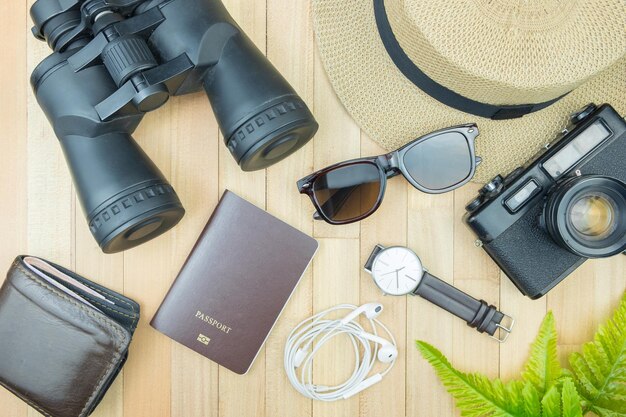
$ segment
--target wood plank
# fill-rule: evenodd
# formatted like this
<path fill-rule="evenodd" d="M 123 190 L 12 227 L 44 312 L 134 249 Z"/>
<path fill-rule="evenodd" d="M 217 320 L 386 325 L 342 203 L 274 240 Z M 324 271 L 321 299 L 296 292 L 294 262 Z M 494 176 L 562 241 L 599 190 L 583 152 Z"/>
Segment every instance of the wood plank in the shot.
<path fill-rule="evenodd" d="M 547 294 L 547 307 L 554 312 L 559 336 L 559 355 L 562 363 L 566 365 L 568 355 L 574 351 L 580 351 L 581 345 L 591 340 L 598 326 L 610 318 L 626 289 L 626 263 L 622 255 L 606 259 L 596 259 L 587 261 L 573 273 Z"/>
<path fill-rule="evenodd" d="M 355 239 L 336 239 L 325 238 L 319 239 L 320 245 L 318 256 L 314 259 L 313 277 L 313 309 L 315 314 L 339 304 L 350 304 L 359 305 L 360 271 L 359 241 Z M 337 338 L 319 350 L 313 365 L 313 377 L 315 383 L 330 386 L 341 382 L 348 378 L 354 368 L 354 353 L 348 338 Z M 345 400 L 331 402 L 313 401 L 313 417 L 333 417 L 360 416 L 359 396 L 355 396 Z M 342 318 L 348 315 L 346 311 L 330 317 Z"/>
<path fill-rule="evenodd" d="M 313 96 L 314 45 L 309 15 L 309 2 L 303 1 L 285 2 L 281 0 L 269 0 L 267 6 L 267 55 L 274 65 L 290 83 L 310 108 L 314 109 Z M 296 324 L 312 314 L 312 267 L 310 266 L 278 321 L 266 343 L 265 412 L 267 416 L 288 416 L 309 417 L 312 412 L 312 402 L 292 388 L 285 374 L 283 363 L 284 344 L 289 333 Z M 267 208 L 270 213 L 308 234 L 312 234 L 312 219 L 309 213 L 310 203 L 297 192 L 295 181 L 312 170 L 314 144 L 311 142 L 302 149 L 267 170 Z"/>
<path fill-rule="evenodd" d="M 10 57 L 10 64 L 0 66 L 0 124 L 3 130 L 2 149 L 0 153 L 0 184 L 0 200 L 3 204 L 2 216 L 10 221 L 0 221 L 0 236 L 4 237 L 0 243 L 0 265 L 8 267 L 18 253 L 25 253 L 27 242 L 26 238 L 27 216 L 27 140 L 28 125 L 27 118 L 27 101 L 29 85 L 25 76 L 27 72 L 27 36 L 30 35 L 24 26 L 27 16 L 27 4 L 23 2 L 14 2 L 6 5 L 0 18 L 4 33 L 12 39 L 5 46 L 5 56 Z M 6 278 L 1 274 L 0 283 Z"/>
<path fill-rule="evenodd" d="M 11 40 L 6 43 L 4 54 L 9 57 L 8 64 L 0 66 L 0 124 L 3 128 L 2 151 L 0 155 L 0 191 L 3 219 L 0 223 L 0 265 L 3 272 L 0 276 L 0 286 L 5 278 L 4 273 L 17 255 L 27 253 L 27 187 L 28 183 L 27 168 L 27 137 L 28 133 L 27 114 L 27 96 L 29 87 L 27 81 L 27 38 L 29 34 L 24 25 L 27 18 L 27 2 L 12 2 L 5 5 L 0 19 L 0 23 L 6 36 Z M 0 387 L 0 403 L 6 411 L 1 413 L 8 417 L 25 417 L 28 412 L 28 406 L 6 390 Z"/>
<path fill-rule="evenodd" d="M 419 297 L 410 297 L 407 301 L 407 386 L 406 391 L 407 415 L 418 415 L 447 416 L 452 415 L 454 411 L 453 403 L 431 366 L 417 351 L 414 344 L 415 340 L 422 340 L 433 345 L 451 359 L 454 353 L 454 331 L 456 318 L 429 302 Z M 453 283 L 455 247 L 452 243 L 454 239 L 454 232 L 458 222 L 454 212 L 454 193 L 438 195 L 425 194 L 408 185 L 408 246 L 416 252 L 430 273 L 449 283 Z"/>
<path fill-rule="evenodd" d="M 413 342 L 406 338 L 407 297 L 383 296 L 380 290 L 373 281 L 371 275 L 362 269 L 376 244 L 381 244 L 385 246 L 406 245 L 407 241 L 407 182 L 402 178 L 395 178 L 388 182 L 385 195 L 385 200 L 377 212 L 360 223 L 360 257 L 359 266 L 361 282 L 360 289 L 360 304 L 371 302 L 381 302 L 385 310 L 379 318 L 388 327 L 396 339 L 399 355 L 393 369 L 385 376 L 383 381 L 360 394 L 360 412 L 363 417 L 369 416 L 404 417 L 406 409 L 405 398 L 407 370 L 407 357 L 415 355 Z M 361 153 L 365 156 L 387 153 L 386 151 L 372 141 L 363 132 L 361 143 Z M 386 334 L 381 336 L 387 338 Z"/>
<path fill-rule="evenodd" d="M 67 166 L 57 139 L 43 112 L 36 101 L 34 94 L 29 94 L 27 111 L 28 123 L 27 151 L 28 157 L 26 162 L 28 182 L 27 186 L 28 196 L 28 248 L 29 254 L 45 257 L 58 263 L 70 266 L 72 260 L 73 208 L 72 184 Z M 37 64 L 51 53 L 46 43 L 36 40 L 33 36 L 28 36 L 27 74 L 30 74 Z"/>
<path fill-rule="evenodd" d="M 171 231 L 173 243 L 173 264 L 175 271 L 179 271 L 218 202 L 219 198 L 219 158 L 218 147 L 223 146 L 219 137 L 217 123 L 213 117 L 206 117 L 212 113 L 205 93 L 177 98 L 172 114 L 172 119 L 178 133 L 177 137 L 172 144 L 172 166 L 171 181 L 186 210 L 186 215 L 182 222 Z M 213 417 L 218 415 L 218 365 L 178 343 L 172 343 L 171 374 L 171 416 L 200 417 Z"/>
<path fill-rule="evenodd" d="M 265 347 L 259 354 L 249 373 L 244 376 L 237 375 L 224 368 L 219 368 L 219 416 L 224 417 L 256 416 L 261 417 L 265 415 L 265 381 L 266 377 L 265 352 Z M 224 145 L 220 143 L 219 159 L 220 171 L 219 181 L 220 195 L 223 189 L 227 188 L 260 207 L 265 209 L 266 201 L 265 171 L 247 172 L 242 172 Z M 264 53 L 266 49 L 266 1 L 228 0 L 223 2 L 233 17 L 247 34 Z M 241 399 L 245 392 L 245 402 Z"/>

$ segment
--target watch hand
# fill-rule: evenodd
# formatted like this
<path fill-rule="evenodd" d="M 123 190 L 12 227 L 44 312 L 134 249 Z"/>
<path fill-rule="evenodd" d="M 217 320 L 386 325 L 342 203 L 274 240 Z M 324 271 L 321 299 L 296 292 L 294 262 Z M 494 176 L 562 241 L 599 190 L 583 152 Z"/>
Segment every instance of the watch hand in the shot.
<path fill-rule="evenodd" d="M 387 275 L 392 274 L 390 273 L 395 273 L 398 271 L 394 270 L 380 275 L 381 277 Z"/>
<path fill-rule="evenodd" d="M 396 288 L 399 289 L 399 276 L 398 271 L 400 270 L 396 270 Z"/>

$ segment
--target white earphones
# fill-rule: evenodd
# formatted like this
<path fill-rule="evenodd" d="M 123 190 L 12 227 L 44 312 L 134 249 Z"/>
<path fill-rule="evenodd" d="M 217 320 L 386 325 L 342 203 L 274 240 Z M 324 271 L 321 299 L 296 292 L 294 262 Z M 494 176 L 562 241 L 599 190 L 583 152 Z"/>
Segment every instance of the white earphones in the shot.
<path fill-rule="evenodd" d="M 285 348 L 284 364 L 287 375 L 294 388 L 304 395 L 310 398 L 325 401 L 333 401 L 341 399 L 346 399 L 371 386 L 381 381 L 383 376 L 390 371 L 394 364 L 398 354 L 395 340 L 390 332 L 377 318 L 383 310 L 382 304 L 376 303 L 368 303 L 359 307 L 347 304 L 337 306 L 319 313 L 303 321 L 294 328 L 288 337 Z M 344 333 L 350 338 L 356 357 L 357 365 L 351 377 L 342 384 L 331 387 L 312 384 L 312 365 L 313 359 L 318 350 L 331 338 Z M 384 371 L 368 377 L 376 360 L 389 365 Z M 373 332 L 367 332 L 356 320 L 362 313 L 369 321 Z M 329 319 L 325 318 L 328 314 L 341 310 L 352 310 L 342 319 Z M 392 340 L 390 341 L 377 335 L 377 326 L 381 327 Z"/>
<path fill-rule="evenodd" d="M 377 358 L 380 362 L 385 363 L 389 363 L 394 362 L 398 355 L 398 352 L 396 346 L 384 339 L 366 332 L 361 332 L 360 336 L 368 340 L 372 341 L 381 345 L 377 353 Z"/>
<path fill-rule="evenodd" d="M 382 304 L 378 303 L 367 303 L 355 309 L 345 317 L 341 321 L 342 324 L 346 324 L 353 320 L 361 314 L 364 314 L 367 319 L 372 320 L 379 316 L 383 309 Z"/>

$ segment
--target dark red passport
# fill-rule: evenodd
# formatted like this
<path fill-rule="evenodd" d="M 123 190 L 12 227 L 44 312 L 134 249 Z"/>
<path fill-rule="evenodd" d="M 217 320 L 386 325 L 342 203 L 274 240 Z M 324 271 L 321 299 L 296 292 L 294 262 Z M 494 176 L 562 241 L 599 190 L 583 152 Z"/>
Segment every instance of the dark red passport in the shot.
<path fill-rule="evenodd" d="M 310 263 L 318 247 L 317 241 L 227 190 L 221 199 L 165 298 L 151 322 L 153 327 L 178 342 L 238 374 L 245 374 L 251 366 L 307 267 Z"/>

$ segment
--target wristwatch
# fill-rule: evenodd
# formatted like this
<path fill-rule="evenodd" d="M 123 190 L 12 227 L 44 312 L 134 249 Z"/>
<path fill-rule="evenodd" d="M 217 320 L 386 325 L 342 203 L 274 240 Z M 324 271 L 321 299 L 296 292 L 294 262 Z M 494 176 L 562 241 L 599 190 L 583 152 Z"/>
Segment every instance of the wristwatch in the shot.
<path fill-rule="evenodd" d="M 513 318 L 497 310 L 497 308 L 483 300 L 478 300 L 432 275 L 424 268 L 418 256 L 411 250 L 405 247 L 397 246 L 385 247 L 377 244 L 365 264 L 365 271 L 371 274 L 375 283 L 385 294 L 398 296 L 407 294 L 420 296 L 466 321 L 469 326 L 482 333 L 486 333 L 500 342 L 505 342 L 512 329 L 514 322 Z"/>

